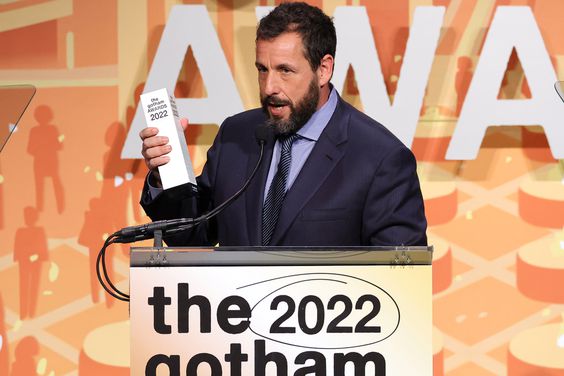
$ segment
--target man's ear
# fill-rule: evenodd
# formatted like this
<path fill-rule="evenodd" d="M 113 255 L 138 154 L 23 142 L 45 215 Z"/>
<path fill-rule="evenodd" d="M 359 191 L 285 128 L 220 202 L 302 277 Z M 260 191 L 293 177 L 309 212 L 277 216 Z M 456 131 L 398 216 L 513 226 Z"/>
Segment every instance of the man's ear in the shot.
<path fill-rule="evenodd" d="M 332 55 L 326 54 L 322 59 L 317 71 L 318 81 L 321 88 L 328 83 L 332 77 L 334 65 L 334 59 Z"/>

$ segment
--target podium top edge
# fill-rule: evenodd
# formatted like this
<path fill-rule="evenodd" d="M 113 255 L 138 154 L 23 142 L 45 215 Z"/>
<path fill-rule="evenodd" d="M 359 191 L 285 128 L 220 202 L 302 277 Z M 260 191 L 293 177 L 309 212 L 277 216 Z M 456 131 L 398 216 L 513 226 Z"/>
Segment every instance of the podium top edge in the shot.
<path fill-rule="evenodd" d="M 173 266 L 249 266 L 272 265 L 401 265 L 430 265 L 432 261 L 433 246 L 395 246 L 393 247 L 174 247 L 170 248 L 138 247 L 132 247 L 130 258 L 132 267 Z"/>
<path fill-rule="evenodd" d="M 246 251 L 250 252 L 263 251 L 360 251 L 395 251 L 399 250 L 404 251 L 433 251 L 433 246 L 403 246 L 398 246 L 219 246 L 215 247 L 211 246 L 167 247 L 158 248 L 154 247 L 131 247 L 131 251 L 144 250 L 153 250 L 160 249 L 186 251 Z"/>

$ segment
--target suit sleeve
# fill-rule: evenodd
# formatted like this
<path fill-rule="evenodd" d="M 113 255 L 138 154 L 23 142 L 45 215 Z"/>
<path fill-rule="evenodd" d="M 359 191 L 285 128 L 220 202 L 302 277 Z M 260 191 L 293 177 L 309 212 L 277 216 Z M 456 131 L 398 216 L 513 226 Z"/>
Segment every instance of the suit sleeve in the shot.
<path fill-rule="evenodd" d="M 374 176 L 368 192 L 363 216 L 362 235 L 365 244 L 381 246 L 395 246 L 399 245 L 412 246 L 427 246 L 426 230 L 427 224 L 425 216 L 423 200 L 417 175 L 415 159 L 411 151 L 402 145 L 388 154 L 381 163 Z"/>
<path fill-rule="evenodd" d="M 197 187 L 187 184 L 165 190 L 151 201 L 146 178 L 140 202 L 146 213 L 153 221 L 180 218 L 196 218 L 212 210 L 215 206 L 213 194 L 221 150 L 222 126 L 219 130 L 212 146 L 208 151 L 206 161 L 202 173 L 197 179 Z M 194 228 L 172 235 L 165 234 L 164 239 L 168 246 L 209 246 L 217 244 L 217 226 L 214 218 L 212 220 L 203 222 Z"/>

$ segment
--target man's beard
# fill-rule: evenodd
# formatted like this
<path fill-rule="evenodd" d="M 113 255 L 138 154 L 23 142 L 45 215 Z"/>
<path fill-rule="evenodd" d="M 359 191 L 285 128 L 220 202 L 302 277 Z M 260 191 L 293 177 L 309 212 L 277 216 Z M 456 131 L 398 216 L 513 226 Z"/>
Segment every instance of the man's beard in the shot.
<path fill-rule="evenodd" d="M 311 80 L 307 93 L 296 105 L 288 100 L 282 100 L 272 96 L 268 96 L 261 98 L 261 102 L 263 110 L 268 116 L 266 123 L 269 126 L 273 128 L 278 135 L 286 135 L 294 133 L 303 127 L 315 112 L 317 109 L 317 105 L 319 100 L 320 92 L 316 78 Z M 273 105 L 288 105 L 290 109 L 290 115 L 287 120 L 273 117 L 268 110 L 268 104 Z"/>

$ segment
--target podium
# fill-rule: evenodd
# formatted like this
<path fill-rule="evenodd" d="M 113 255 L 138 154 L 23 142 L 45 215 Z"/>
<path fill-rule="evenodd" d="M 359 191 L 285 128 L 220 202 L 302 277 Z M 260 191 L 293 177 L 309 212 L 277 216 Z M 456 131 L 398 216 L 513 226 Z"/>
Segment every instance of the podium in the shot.
<path fill-rule="evenodd" d="M 130 276 L 131 369 L 131 375 L 410 375 L 432 376 L 432 247 L 349 247 L 343 248 L 219 247 L 215 248 L 132 248 Z"/>

